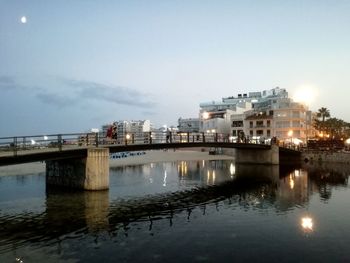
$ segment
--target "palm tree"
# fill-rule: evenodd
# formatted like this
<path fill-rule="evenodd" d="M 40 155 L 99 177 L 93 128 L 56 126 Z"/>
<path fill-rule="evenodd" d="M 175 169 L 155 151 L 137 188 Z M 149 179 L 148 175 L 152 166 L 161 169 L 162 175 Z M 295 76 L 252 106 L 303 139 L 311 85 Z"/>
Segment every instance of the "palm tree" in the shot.
<path fill-rule="evenodd" d="M 317 117 L 320 118 L 322 118 L 322 122 L 324 122 L 327 117 L 328 119 L 331 115 L 330 116 L 330 112 L 327 108 L 323 107 L 319 109 L 317 113 Z"/>

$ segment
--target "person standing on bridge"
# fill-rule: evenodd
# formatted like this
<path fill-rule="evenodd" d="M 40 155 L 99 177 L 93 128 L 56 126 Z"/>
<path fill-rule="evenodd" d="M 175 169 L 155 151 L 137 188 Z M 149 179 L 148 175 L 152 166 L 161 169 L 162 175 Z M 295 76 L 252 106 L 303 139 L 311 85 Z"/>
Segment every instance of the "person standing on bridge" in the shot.
<path fill-rule="evenodd" d="M 113 142 L 113 143 L 117 143 L 117 128 L 116 123 L 113 123 L 112 128 L 112 137 L 111 135 Z"/>
<path fill-rule="evenodd" d="M 166 143 L 170 143 L 170 139 L 171 133 L 169 129 L 167 129 L 166 134 Z"/>
<path fill-rule="evenodd" d="M 112 138 L 113 129 L 112 125 L 108 127 L 106 134 L 106 143 L 109 144 Z"/>

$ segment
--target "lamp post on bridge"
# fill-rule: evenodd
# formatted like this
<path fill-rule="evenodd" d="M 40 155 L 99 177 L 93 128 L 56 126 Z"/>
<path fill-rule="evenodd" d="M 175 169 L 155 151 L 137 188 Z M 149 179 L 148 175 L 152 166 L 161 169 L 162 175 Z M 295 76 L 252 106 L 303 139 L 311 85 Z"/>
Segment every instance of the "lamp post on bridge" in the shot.
<path fill-rule="evenodd" d="M 289 130 L 287 135 L 288 135 L 289 138 L 290 136 L 290 142 L 292 148 L 293 141 L 293 137 L 292 139 L 293 134 L 293 130 Z"/>

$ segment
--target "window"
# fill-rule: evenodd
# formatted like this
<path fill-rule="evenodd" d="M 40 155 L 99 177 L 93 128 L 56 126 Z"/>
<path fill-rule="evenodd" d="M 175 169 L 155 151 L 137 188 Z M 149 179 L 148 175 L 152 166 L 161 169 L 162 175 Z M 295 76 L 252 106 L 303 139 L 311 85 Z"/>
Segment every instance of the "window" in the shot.
<path fill-rule="evenodd" d="M 292 117 L 295 118 L 300 118 L 300 112 L 298 111 L 293 111 L 292 113 Z"/>
<path fill-rule="evenodd" d="M 277 121 L 276 124 L 276 128 L 289 128 L 290 126 L 290 122 L 288 121 Z"/>
<path fill-rule="evenodd" d="M 253 136 L 253 130 L 250 130 L 250 136 Z"/>
<path fill-rule="evenodd" d="M 263 136 L 264 134 L 263 130 L 257 130 L 256 132 L 257 136 Z"/>
<path fill-rule="evenodd" d="M 267 120 L 267 127 L 270 127 L 271 123 L 271 121 L 269 120 Z"/>
<path fill-rule="evenodd" d="M 257 121 L 256 124 L 257 127 L 263 127 L 263 121 Z"/>
<path fill-rule="evenodd" d="M 293 127 L 300 127 L 301 126 L 299 121 L 293 121 L 292 124 Z"/>
<path fill-rule="evenodd" d="M 232 123 L 232 127 L 243 127 L 243 121 L 233 121 Z"/>
<path fill-rule="evenodd" d="M 267 130 L 267 137 L 271 137 L 271 135 L 270 130 Z"/>
<path fill-rule="evenodd" d="M 237 131 L 235 130 L 232 131 L 232 136 L 237 136 Z"/>
<path fill-rule="evenodd" d="M 286 113 L 288 112 L 282 111 L 277 113 L 277 117 L 282 118 L 287 117 L 288 114 Z"/>
<path fill-rule="evenodd" d="M 253 128 L 253 121 L 250 121 L 250 128 Z"/>

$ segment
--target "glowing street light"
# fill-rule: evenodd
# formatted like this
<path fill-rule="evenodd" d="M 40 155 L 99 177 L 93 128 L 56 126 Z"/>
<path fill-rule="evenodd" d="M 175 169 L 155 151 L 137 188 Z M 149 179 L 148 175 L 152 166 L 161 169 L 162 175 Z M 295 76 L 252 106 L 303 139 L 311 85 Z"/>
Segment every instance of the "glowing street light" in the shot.
<path fill-rule="evenodd" d="M 293 130 L 289 130 L 287 135 L 288 135 L 289 138 L 290 136 L 290 141 L 292 145 L 292 142 Z"/>
<path fill-rule="evenodd" d="M 126 134 L 126 138 L 128 141 L 131 137 L 131 135 L 130 134 Z"/>
<path fill-rule="evenodd" d="M 202 117 L 204 118 L 202 119 L 206 119 L 205 120 L 209 118 L 209 116 L 210 116 L 208 112 L 203 112 Z"/>

